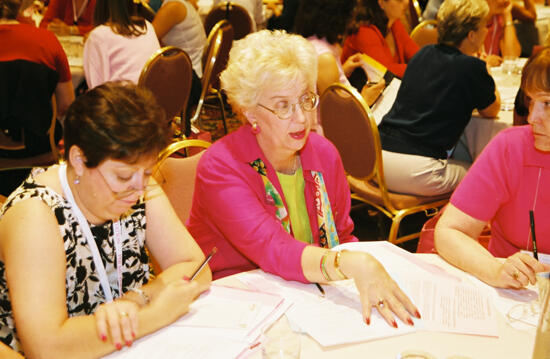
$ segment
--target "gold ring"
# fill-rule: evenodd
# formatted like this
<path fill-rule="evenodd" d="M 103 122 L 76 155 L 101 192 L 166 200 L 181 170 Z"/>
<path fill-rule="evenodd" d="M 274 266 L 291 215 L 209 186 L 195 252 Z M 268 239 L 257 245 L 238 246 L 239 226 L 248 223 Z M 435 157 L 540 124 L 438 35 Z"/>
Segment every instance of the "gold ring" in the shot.
<path fill-rule="evenodd" d="M 379 299 L 376 306 L 379 307 L 379 308 L 384 306 L 385 305 L 385 301 L 383 299 Z"/>
<path fill-rule="evenodd" d="M 128 317 L 129 316 L 127 312 L 123 311 L 121 311 L 119 312 L 120 316 L 124 317 Z"/>
<path fill-rule="evenodd" d="M 519 276 L 519 271 L 517 270 L 513 273 L 512 277 L 516 280 L 518 280 Z"/>

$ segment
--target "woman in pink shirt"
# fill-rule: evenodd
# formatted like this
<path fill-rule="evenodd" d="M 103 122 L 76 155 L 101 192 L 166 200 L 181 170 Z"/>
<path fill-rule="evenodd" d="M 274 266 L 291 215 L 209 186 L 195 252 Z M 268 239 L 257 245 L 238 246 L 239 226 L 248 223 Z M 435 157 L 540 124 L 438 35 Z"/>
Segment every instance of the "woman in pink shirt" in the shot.
<path fill-rule="evenodd" d="M 530 125 L 515 127 L 503 131 L 493 139 L 478 158 L 454 193 L 448 206 L 436 226 L 434 238 L 436 248 L 440 255 L 453 264 L 495 287 L 518 288 L 535 283 L 537 272 L 550 270 L 550 266 L 541 263 L 522 250 L 533 251 L 533 244 L 530 223 L 530 210 L 534 215 L 538 252 L 550 254 L 550 189 L 547 184 L 550 179 L 550 49 L 545 49 L 529 60 L 523 71 L 522 87 L 531 99 L 530 111 L 528 120 Z M 491 222 L 491 238 L 488 251 L 476 241 L 485 225 Z M 495 257 L 506 257 L 504 262 Z"/>
<path fill-rule="evenodd" d="M 373 305 L 389 324 L 396 327 L 395 314 L 405 323 L 413 325 L 411 314 L 419 317 L 417 309 L 389 276 L 377 260 L 363 252 L 329 250 L 338 244 L 357 240 L 351 233 L 354 225 L 349 216 L 350 194 L 341 160 L 335 147 L 323 137 L 311 132 L 311 126 L 315 119 L 318 97 L 315 93 L 317 77 L 317 55 L 311 44 L 301 36 L 265 30 L 248 35 L 245 39 L 234 42 L 226 70 L 221 75 L 221 83 L 234 110 L 241 118 L 245 125 L 213 144 L 202 157 L 198 165 L 195 190 L 188 228 L 205 253 L 217 246 L 218 253 L 209 264 L 215 278 L 257 268 L 289 280 L 323 283 L 353 277 L 361 298 L 363 319 L 369 324 Z"/>
<path fill-rule="evenodd" d="M 115 81 L 128 80 L 137 83 L 142 70 L 147 61 L 160 47 L 153 25 L 141 17 L 132 16 L 128 8 L 130 6 L 128 0 L 98 0 L 94 16 L 94 23 L 96 27 L 91 32 L 84 46 L 83 65 L 86 79 L 89 89 L 109 81 Z"/>

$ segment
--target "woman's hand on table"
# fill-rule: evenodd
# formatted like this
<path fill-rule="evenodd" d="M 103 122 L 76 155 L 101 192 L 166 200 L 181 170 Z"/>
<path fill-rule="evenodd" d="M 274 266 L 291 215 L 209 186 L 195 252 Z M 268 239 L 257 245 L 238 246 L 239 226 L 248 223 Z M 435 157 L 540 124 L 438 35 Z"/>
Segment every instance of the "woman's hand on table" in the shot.
<path fill-rule="evenodd" d="M 98 334 L 101 340 L 105 342 L 109 339 L 119 351 L 123 345 L 131 346 L 138 330 L 138 313 L 139 307 L 135 302 L 123 299 L 119 299 L 108 303 L 104 303 L 100 305 L 94 314 Z"/>
<path fill-rule="evenodd" d="M 382 78 L 379 83 L 371 84 L 368 83 L 362 88 L 361 93 L 362 97 L 364 98 L 367 103 L 368 106 L 372 106 L 377 99 L 385 88 L 385 80 Z"/>
<path fill-rule="evenodd" d="M 485 54 L 481 56 L 481 59 L 485 61 L 486 62 L 488 67 L 496 67 L 501 65 L 503 61 L 502 57 L 501 57 L 497 55 L 487 55 Z"/>
<path fill-rule="evenodd" d="M 528 254 L 523 252 L 518 252 L 505 259 L 505 261 L 498 266 L 494 278 L 494 284 L 496 287 L 520 289 L 530 284 L 534 285 L 536 282 L 536 273 L 550 270 L 550 265 L 545 264 L 540 262 Z"/>
<path fill-rule="evenodd" d="M 359 292 L 363 310 L 363 316 L 366 323 L 370 324 L 372 309 L 374 306 L 384 318 L 390 326 L 397 328 L 397 323 L 394 317 L 396 314 L 405 324 L 414 325 L 411 314 L 420 319 L 420 315 L 417 308 L 389 275 L 384 268 L 375 258 L 368 254 L 360 252 L 346 251 L 341 254 L 341 266 L 342 270 L 349 278 L 353 278 Z"/>
<path fill-rule="evenodd" d="M 59 36 L 76 35 L 80 34 L 79 33 L 78 29 L 76 26 L 72 26 L 68 25 L 61 20 L 59 19 L 54 19 L 48 24 L 47 29 L 52 32 Z"/>

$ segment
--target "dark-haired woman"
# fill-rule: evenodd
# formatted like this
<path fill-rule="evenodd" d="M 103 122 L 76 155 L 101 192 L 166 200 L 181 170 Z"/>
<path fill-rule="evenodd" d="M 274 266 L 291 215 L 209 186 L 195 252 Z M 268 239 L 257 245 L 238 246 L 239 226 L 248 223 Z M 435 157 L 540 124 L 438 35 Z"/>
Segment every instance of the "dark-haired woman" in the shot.
<path fill-rule="evenodd" d="M 152 24 L 140 17 L 131 16 L 129 9 L 132 6 L 128 0 L 97 0 L 94 22 L 96 26 L 85 43 L 83 61 L 85 75 L 88 87 L 92 88 L 108 81 L 128 80 L 137 83 L 142 69 L 149 58 L 160 46 Z"/>
<path fill-rule="evenodd" d="M 68 110 L 64 127 L 65 162 L 30 176 L 6 201 L 0 213 L 0 341 L 31 358 L 99 358 L 171 323 L 187 312 L 189 305 L 199 293 L 208 287 L 211 275 L 208 269 L 190 283 L 187 279 L 204 258 L 201 250 L 179 220 L 165 195 L 152 178 L 158 154 L 169 142 L 170 130 L 158 120 L 164 115 L 151 93 L 132 84 L 105 83 L 78 97 Z M 149 260 L 145 245 L 160 264 L 162 271 L 154 280 L 149 277 Z"/>
<path fill-rule="evenodd" d="M 365 53 L 382 64 L 390 71 L 399 77 L 403 77 L 407 64 L 419 49 L 418 45 L 411 39 L 400 20 L 404 13 L 408 3 L 406 0 L 360 0 L 353 18 L 353 23 L 350 27 L 349 34 L 344 43 L 342 57 L 342 61 L 346 61 L 348 57 L 356 53 Z"/>
<path fill-rule="evenodd" d="M 356 0 L 302 0 L 296 19 L 296 32 L 306 38 L 314 47 L 318 55 L 317 93 L 322 94 L 327 87 L 336 82 L 350 86 L 348 78 L 357 67 L 361 66 L 360 54 L 350 56 L 344 64 L 340 61 L 342 51 L 341 44 L 348 23 L 351 18 L 352 12 L 356 4 Z M 384 82 L 374 86 L 359 88 L 368 105 L 372 105 L 384 87 Z"/>

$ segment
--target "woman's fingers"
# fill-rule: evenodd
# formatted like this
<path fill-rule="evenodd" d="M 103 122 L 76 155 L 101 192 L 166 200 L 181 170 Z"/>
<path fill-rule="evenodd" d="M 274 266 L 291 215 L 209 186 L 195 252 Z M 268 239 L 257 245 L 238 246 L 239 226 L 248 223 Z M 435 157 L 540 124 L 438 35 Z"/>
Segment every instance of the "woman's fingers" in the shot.
<path fill-rule="evenodd" d="M 98 334 L 99 338 L 104 342 L 108 341 L 107 340 L 107 336 L 108 330 L 106 319 L 106 313 L 104 307 L 104 305 L 100 305 L 99 307 L 94 314 L 95 319 L 96 323 L 96 327 Z"/>

